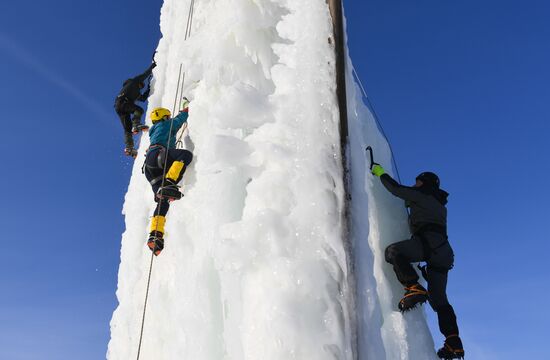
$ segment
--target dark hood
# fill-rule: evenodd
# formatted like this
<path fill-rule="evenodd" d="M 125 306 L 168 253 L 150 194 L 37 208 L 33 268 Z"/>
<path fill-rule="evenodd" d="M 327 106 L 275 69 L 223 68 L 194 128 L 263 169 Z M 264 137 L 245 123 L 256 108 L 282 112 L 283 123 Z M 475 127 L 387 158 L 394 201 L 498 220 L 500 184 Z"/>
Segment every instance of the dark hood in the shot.
<path fill-rule="evenodd" d="M 429 186 L 428 184 L 424 184 L 424 185 L 418 188 L 418 190 L 425 194 L 433 196 L 443 205 L 446 205 L 448 201 L 447 199 L 449 195 L 449 193 L 445 191 L 434 186 Z"/>

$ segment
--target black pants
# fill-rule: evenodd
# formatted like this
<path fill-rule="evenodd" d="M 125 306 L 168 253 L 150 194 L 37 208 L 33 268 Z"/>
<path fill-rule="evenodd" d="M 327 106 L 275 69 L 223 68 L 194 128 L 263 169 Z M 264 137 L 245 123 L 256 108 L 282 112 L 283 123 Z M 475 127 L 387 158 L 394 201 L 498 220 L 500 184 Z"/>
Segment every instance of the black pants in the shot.
<path fill-rule="evenodd" d="M 131 102 L 118 99 L 115 103 L 115 110 L 120 119 L 122 125 L 124 130 L 124 141 L 127 148 L 134 148 L 134 143 L 132 135 L 132 127 L 139 125 L 141 121 L 141 117 L 144 111 L 141 107 Z M 132 118 L 132 114 L 134 115 Z"/>
<path fill-rule="evenodd" d="M 145 176 L 152 186 L 152 190 L 155 195 L 155 200 L 157 203 L 153 216 L 157 215 L 166 216 L 169 209 L 169 201 L 166 199 L 157 199 L 156 195 L 163 182 L 163 176 L 175 161 L 182 161 L 184 166 L 176 182 L 180 182 L 186 169 L 192 161 L 193 155 L 190 151 L 181 149 L 171 149 L 165 152 L 164 148 L 159 147 L 151 150 L 147 153 L 144 168 Z M 164 169 L 164 164 L 166 160 L 166 172 Z"/>
<path fill-rule="evenodd" d="M 414 236 L 410 239 L 395 243 L 387 247 L 385 251 L 385 258 L 388 263 L 392 264 L 395 272 L 400 283 L 407 287 L 418 282 L 419 276 L 410 263 L 423 261 L 427 261 L 427 277 L 429 300 L 431 307 L 437 312 L 440 330 L 444 336 L 448 336 L 452 334 L 458 334 L 458 328 L 454 311 L 448 300 L 446 292 L 447 280 L 448 271 L 453 267 L 454 257 L 453 251 L 445 236 L 435 232 L 425 232 L 421 235 L 424 239 L 424 244 L 420 236 Z M 429 251 L 429 255 L 424 253 Z"/>

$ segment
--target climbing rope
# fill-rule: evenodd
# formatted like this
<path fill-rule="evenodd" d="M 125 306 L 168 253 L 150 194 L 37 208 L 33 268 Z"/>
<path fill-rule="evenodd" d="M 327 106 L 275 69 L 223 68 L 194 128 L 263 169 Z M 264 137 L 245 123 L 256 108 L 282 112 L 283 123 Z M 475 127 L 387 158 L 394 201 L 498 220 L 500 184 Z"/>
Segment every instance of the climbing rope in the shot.
<path fill-rule="evenodd" d="M 148 296 L 149 289 L 153 263 L 154 257 L 154 253 L 152 253 L 151 256 L 149 271 L 147 284 L 145 301 L 144 303 L 144 307 L 142 317 L 141 329 L 140 334 L 138 349 L 137 358 L 139 360 L 140 356 L 140 352 L 142 343 L 143 334 L 145 318 L 147 304 Z"/>
<path fill-rule="evenodd" d="M 166 152 L 164 161 L 161 188 L 163 188 L 165 181 L 169 147 L 172 134 L 174 114 L 175 114 L 178 97 L 178 92 L 180 92 L 180 105 L 183 98 L 183 86 L 185 78 L 185 71 L 182 76 L 182 63 L 180 63 L 177 86 L 176 87 L 176 93 L 174 99 L 173 111 L 170 120 L 170 126 Z M 154 252 L 152 252 L 150 264 L 147 284 L 142 318 L 139 341 L 137 356 L 137 360 L 139 360 L 140 356 L 142 342 L 144 329 L 146 310 L 150 285 L 150 281 L 153 267 L 154 257 Z M 194 4 L 195 0 L 191 0 L 191 1 L 186 28 L 185 39 L 186 41 L 190 33 Z M 160 215 L 160 202 L 165 200 L 160 197 L 156 216 Z M 180 79 L 182 84 L 180 89 Z M 185 126 L 184 130 L 188 126 Z"/>
<path fill-rule="evenodd" d="M 184 40 L 185 41 L 191 36 L 191 32 L 193 20 L 195 0 L 191 0 L 189 9 L 185 35 Z M 180 131 L 176 143 L 176 148 L 183 148 L 183 143 L 182 138 L 187 128 L 187 124 L 185 124 Z M 182 80 L 180 93 L 179 104 L 181 104 L 183 100 L 183 93 L 185 82 L 185 77 L 186 73 L 184 70 Z"/>
<path fill-rule="evenodd" d="M 176 92 L 174 100 L 174 103 L 172 111 L 172 115 L 175 114 L 177 102 L 178 97 L 178 93 L 179 89 L 180 81 L 182 70 L 182 64 L 180 63 L 179 69 L 178 80 L 176 88 Z"/>
<path fill-rule="evenodd" d="M 152 271 L 154 256 L 154 252 L 152 252 L 147 285 L 145 298 L 144 305 L 144 309 L 142 319 L 140 334 L 138 350 L 137 356 L 137 360 L 139 360 L 140 356 L 140 351 L 142 342 L 146 311 L 149 289 L 151 275 Z M 162 180 L 160 188 L 162 189 L 165 182 L 167 162 L 169 156 L 168 151 L 172 133 L 173 125 L 173 115 L 170 119 L 170 126 L 166 152 L 164 161 L 163 170 Z M 158 199 L 159 204 L 157 207 L 157 212 L 156 216 L 160 215 L 160 202 L 165 200 L 162 198 Z M 178 77 L 178 88 L 179 84 L 181 72 L 181 64 L 180 66 L 180 73 Z M 177 90 L 176 95 L 175 99 L 177 99 Z M 157 224 L 158 227 L 158 221 Z"/>
<path fill-rule="evenodd" d="M 184 39 L 187 40 L 190 35 L 194 12 L 194 6 L 195 0 L 191 0 L 190 7 L 188 14 L 185 37 Z"/>
<path fill-rule="evenodd" d="M 389 146 L 391 155 L 392 163 L 395 169 L 398 178 L 400 184 L 401 180 L 398 168 L 393 149 L 391 143 L 386 135 L 378 116 L 375 110 L 374 106 L 371 102 L 355 69 L 353 67 L 353 74 L 358 82 L 360 86 L 363 95 L 367 102 L 369 109 L 373 115 L 378 127 Z"/>

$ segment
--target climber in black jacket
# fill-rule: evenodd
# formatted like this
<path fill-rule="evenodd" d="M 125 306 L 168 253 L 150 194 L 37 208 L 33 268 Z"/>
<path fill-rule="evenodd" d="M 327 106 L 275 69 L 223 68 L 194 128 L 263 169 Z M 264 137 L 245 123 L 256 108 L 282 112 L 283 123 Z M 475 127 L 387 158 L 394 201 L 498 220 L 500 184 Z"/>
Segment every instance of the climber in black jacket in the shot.
<path fill-rule="evenodd" d="M 394 195 L 404 200 L 410 209 L 409 222 L 412 238 L 395 243 L 387 247 L 385 251 L 385 258 L 388 263 L 392 264 L 398 279 L 405 288 L 405 294 L 398 306 L 402 312 L 412 309 L 417 305 L 428 301 L 438 316 L 439 328 L 446 339 L 444 345 L 437 353 L 441 359 L 459 359 L 465 356 L 453 307 L 449 304 L 446 293 L 447 277 L 448 272 L 453 266 L 454 254 L 447 237 L 447 212 L 446 208 L 448 193 L 440 189 L 440 181 L 436 174 L 429 172 L 424 172 L 417 176 L 416 183 L 413 187 L 402 186 L 389 176 L 380 165 L 375 163 L 371 170 L 374 175 L 379 176 L 384 187 Z M 418 283 L 419 276 L 410 263 L 424 261 L 428 264 L 424 271 L 428 286 L 428 290 Z"/>
<path fill-rule="evenodd" d="M 137 155 L 137 151 L 134 147 L 134 143 L 132 135 L 136 135 L 141 131 L 148 129 L 148 125 L 141 125 L 141 117 L 144 111 L 143 108 L 135 104 L 136 101 L 145 102 L 150 94 L 150 81 L 146 89 L 142 94 L 141 91 L 145 86 L 145 82 L 151 75 L 156 64 L 154 60 L 150 67 L 142 74 L 127 80 L 123 83 L 123 87 L 119 93 L 115 101 L 115 110 L 121 121 L 124 131 L 124 137 L 125 147 L 124 151 L 126 155 L 134 157 Z"/>

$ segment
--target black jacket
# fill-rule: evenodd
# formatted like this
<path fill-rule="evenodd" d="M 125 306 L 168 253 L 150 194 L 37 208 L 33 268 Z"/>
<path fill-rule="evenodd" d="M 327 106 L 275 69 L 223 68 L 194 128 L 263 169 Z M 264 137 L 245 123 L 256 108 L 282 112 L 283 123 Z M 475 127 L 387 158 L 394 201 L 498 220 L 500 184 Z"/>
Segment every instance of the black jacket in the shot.
<path fill-rule="evenodd" d="M 428 224 L 436 224 L 446 227 L 447 223 L 447 210 L 445 206 L 447 202 L 448 193 L 437 188 L 430 188 L 426 186 L 418 187 L 409 187 L 401 185 L 387 174 L 383 174 L 380 178 L 383 185 L 394 195 L 405 200 L 410 209 L 409 224 L 413 234 L 422 229 L 422 227 Z"/>
<path fill-rule="evenodd" d="M 156 65 L 154 62 L 144 73 L 133 78 L 129 79 L 124 82 L 123 87 L 118 95 L 117 100 L 122 99 L 120 100 L 132 102 L 139 101 L 146 101 L 149 95 L 149 88 L 141 95 L 140 83 L 144 83 L 147 78 L 151 74 L 153 69 Z"/>

